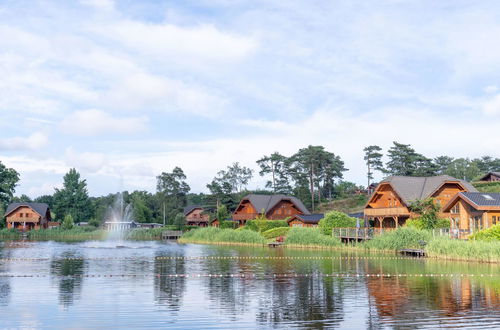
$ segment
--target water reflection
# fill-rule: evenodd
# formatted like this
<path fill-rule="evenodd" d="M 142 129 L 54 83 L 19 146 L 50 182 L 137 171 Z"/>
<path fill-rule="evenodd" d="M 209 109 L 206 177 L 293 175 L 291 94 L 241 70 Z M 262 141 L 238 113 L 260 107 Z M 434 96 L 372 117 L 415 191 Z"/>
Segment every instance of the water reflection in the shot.
<path fill-rule="evenodd" d="M 174 278 L 166 276 L 164 275 L 175 274 L 186 274 L 185 259 L 163 259 L 155 258 L 154 265 L 154 272 L 155 276 L 154 283 L 154 299 L 157 304 L 166 306 L 173 311 L 179 311 L 182 305 L 183 296 L 186 289 L 186 279 L 182 277 Z M 169 256 L 180 257 L 184 257 L 184 253 L 183 250 L 177 250 Z M 157 252 L 156 257 L 164 256 Z"/>
<path fill-rule="evenodd" d="M 6 277 L 0 277 L 0 306 L 6 306 L 9 304 L 10 300 L 10 291 L 11 293 L 10 279 Z M 9 271 L 8 265 L 7 262 L 1 261 L 0 262 L 0 274 L 3 273 L 8 273 Z M 6 252 L 9 250 L 4 249 L 3 245 L 4 245 L 1 241 L 0 243 L 0 259 L 7 258 L 9 257 Z"/>
<path fill-rule="evenodd" d="M 74 301 L 80 297 L 83 279 L 83 275 L 85 274 L 86 262 L 83 258 L 83 254 L 72 252 L 63 252 L 62 254 L 54 258 L 50 264 L 50 273 L 53 277 L 53 280 L 58 283 L 59 293 L 59 303 L 65 307 L 73 305 Z"/>

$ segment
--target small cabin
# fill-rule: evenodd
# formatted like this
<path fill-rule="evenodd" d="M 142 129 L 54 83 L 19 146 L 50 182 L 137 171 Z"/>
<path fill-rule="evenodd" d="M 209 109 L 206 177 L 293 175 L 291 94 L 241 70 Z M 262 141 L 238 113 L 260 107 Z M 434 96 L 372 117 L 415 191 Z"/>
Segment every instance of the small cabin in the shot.
<path fill-rule="evenodd" d="M 319 223 L 320 220 L 324 218 L 324 214 L 307 214 L 309 215 L 299 214 L 301 215 L 296 215 L 288 220 L 288 225 L 291 227 L 317 227 Z"/>
<path fill-rule="evenodd" d="M 310 213 L 300 200 L 295 197 L 278 194 L 274 195 L 264 195 L 250 194 L 243 198 L 236 209 L 233 213 L 232 218 L 233 221 L 237 221 L 240 227 L 245 225 L 246 221 L 255 219 L 261 217 L 271 220 L 284 220 L 299 215 L 308 215 Z"/>
<path fill-rule="evenodd" d="M 44 203 L 12 203 L 8 205 L 5 215 L 7 226 L 7 228 L 14 228 L 21 231 L 26 231 L 43 228 L 48 228 L 48 223 L 51 222 L 51 213 L 48 205 Z"/>
<path fill-rule="evenodd" d="M 496 182 L 500 181 L 500 172 L 489 172 L 479 179 L 480 182 Z"/>
<path fill-rule="evenodd" d="M 207 227 L 209 225 L 209 221 L 210 219 L 209 214 L 206 213 L 203 207 L 195 205 L 191 205 L 193 206 L 188 206 L 185 208 L 183 213 L 186 219 L 186 225 L 191 226 Z"/>

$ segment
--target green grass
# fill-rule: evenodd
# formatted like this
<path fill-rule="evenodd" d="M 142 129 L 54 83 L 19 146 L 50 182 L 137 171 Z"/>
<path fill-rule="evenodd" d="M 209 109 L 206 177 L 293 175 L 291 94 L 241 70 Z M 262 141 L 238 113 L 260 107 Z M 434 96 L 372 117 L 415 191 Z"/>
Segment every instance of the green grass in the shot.
<path fill-rule="evenodd" d="M 426 230 L 422 230 L 410 227 L 403 227 L 398 229 L 397 229 L 375 237 L 363 244 L 365 248 L 379 250 L 398 250 L 408 248 L 422 248 L 420 243 L 423 242 L 427 243 L 432 240 L 432 234 Z"/>
<path fill-rule="evenodd" d="M 0 239 L 18 239 L 20 238 L 20 234 L 18 230 L 14 229 L 9 229 L 5 228 L 0 230 Z"/>
<path fill-rule="evenodd" d="M 338 247 L 342 246 L 340 239 L 325 235 L 321 232 L 319 228 L 301 228 L 295 227 L 291 229 L 286 237 L 285 244 L 295 246 L 305 246 L 303 247 L 311 246 L 334 247 Z"/>
<path fill-rule="evenodd" d="M 430 241 L 426 249 L 428 256 L 450 259 L 469 260 L 473 260 L 489 262 L 500 262 L 500 242 L 496 241 L 477 241 L 471 240 L 467 241 L 450 239 L 449 238 L 439 237 L 441 238 L 436 238 Z"/>
<path fill-rule="evenodd" d="M 276 238 L 280 236 L 286 236 L 290 230 L 292 228 L 288 227 L 281 227 L 279 228 L 274 228 L 261 233 L 264 238 L 269 239 Z"/>
<path fill-rule="evenodd" d="M 100 240 L 105 238 L 107 232 L 104 230 L 97 229 L 93 227 L 75 227 L 71 229 L 54 228 L 50 229 L 31 230 L 33 231 L 28 232 L 28 238 L 34 240 Z"/>
<path fill-rule="evenodd" d="M 184 234 L 178 241 L 182 243 L 233 243 L 256 244 L 266 244 L 266 239 L 260 234 L 251 230 L 243 230 L 223 229 L 212 227 L 208 227 L 206 228 L 201 228 L 190 231 Z"/>

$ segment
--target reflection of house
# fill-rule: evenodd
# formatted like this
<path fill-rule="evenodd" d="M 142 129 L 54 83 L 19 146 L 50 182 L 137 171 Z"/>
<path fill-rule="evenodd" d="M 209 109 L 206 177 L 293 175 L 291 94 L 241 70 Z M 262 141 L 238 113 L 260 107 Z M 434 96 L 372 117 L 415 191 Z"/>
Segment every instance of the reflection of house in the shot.
<path fill-rule="evenodd" d="M 318 226 L 319 221 L 324 218 L 324 214 L 299 214 L 294 216 L 288 220 L 288 223 L 290 227 L 314 227 Z"/>
<path fill-rule="evenodd" d="M 445 175 L 430 177 L 415 177 L 393 176 L 381 181 L 365 206 L 364 213 L 365 217 L 374 221 L 376 227 L 385 228 L 397 227 L 404 224 L 407 219 L 414 216 L 408 208 L 411 202 L 432 197 L 438 205 L 444 206 L 455 195 L 460 192 L 478 192 L 475 188 L 467 182 Z"/>
<path fill-rule="evenodd" d="M 209 215 L 205 213 L 203 208 L 201 206 L 191 205 L 193 206 L 188 206 L 184 208 L 184 212 L 183 212 L 186 219 L 186 224 L 189 226 L 197 226 L 204 227 L 208 226 L 209 220 Z"/>
<path fill-rule="evenodd" d="M 500 181 L 500 172 L 490 172 L 488 173 L 479 179 L 479 181 L 488 182 L 493 182 Z"/>
<path fill-rule="evenodd" d="M 491 227 L 493 225 L 500 224 L 500 193 L 461 192 L 453 197 L 444 207 L 443 211 L 448 213 L 451 220 L 451 229 L 461 229 L 473 231 Z"/>
<path fill-rule="evenodd" d="M 152 229 L 153 228 L 160 228 L 164 225 L 157 223 L 137 223 L 138 227 L 141 228 L 148 228 Z"/>
<path fill-rule="evenodd" d="M 11 203 L 7 208 L 5 215 L 7 224 L 7 228 L 15 228 L 22 231 L 27 231 L 33 229 L 47 228 L 51 218 L 50 210 L 47 204 L 43 203 Z"/>
<path fill-rule="evenodd" d="M 232 217 L 234 221 L 238 221 L 239 225 L 242 226 L 249 220 L 255 219 L 259 217 L 264 217 L 270 220 L 283 220 L 301 214 L 311 214 L 298 198 L 279 194 L 275 195 L 261 195 L 251 194 L 244 197 L 240 202 L 233 214 Z"/>
<path fill-rule="evenodd" d="M 134 221 L 106 221 L 104 224 L 104 229 L 109 230 L 127 230 L 132 229 L 138 227 L 138 224 Z"/>

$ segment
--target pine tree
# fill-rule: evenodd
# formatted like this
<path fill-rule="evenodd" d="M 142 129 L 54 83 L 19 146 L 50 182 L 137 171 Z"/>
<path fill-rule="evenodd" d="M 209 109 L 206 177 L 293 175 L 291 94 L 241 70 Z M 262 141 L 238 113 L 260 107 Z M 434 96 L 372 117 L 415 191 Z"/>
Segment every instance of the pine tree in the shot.
<path fill-rule="evenodd" d="M 382 158 L 383 154 L 379 152 L 383 149 L 380 147 L 375 145 L 371 145 L 364 148 L 365 155 L 364 157 L 367 167 L 367 189 L 369 189 L 371 181 L 373 178 L 373 170 L 384 171 L 383 167 Z"/>

